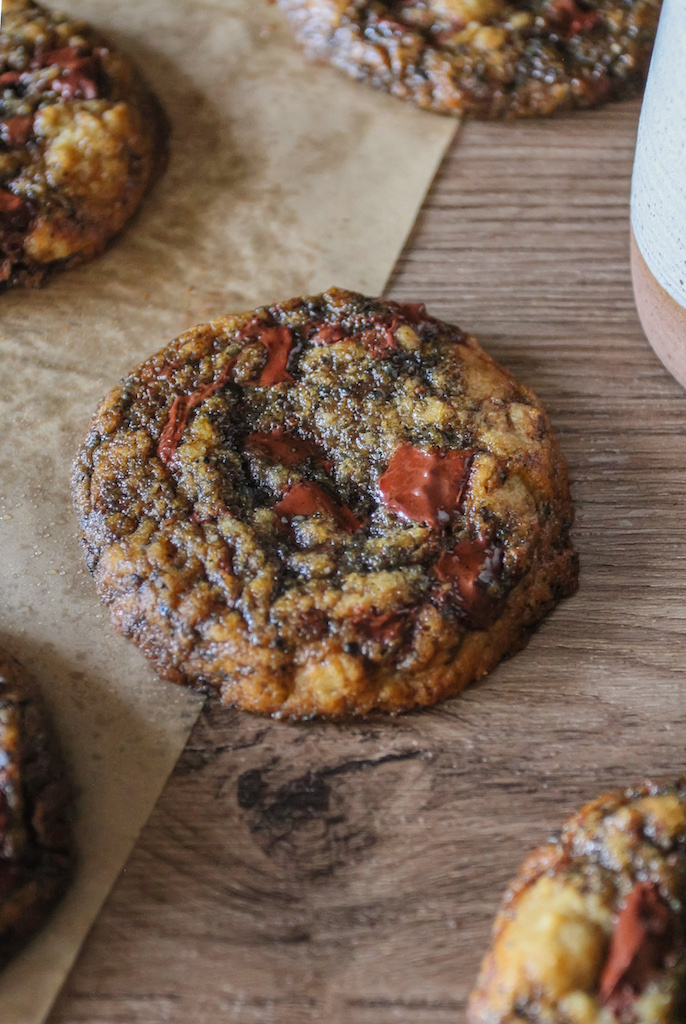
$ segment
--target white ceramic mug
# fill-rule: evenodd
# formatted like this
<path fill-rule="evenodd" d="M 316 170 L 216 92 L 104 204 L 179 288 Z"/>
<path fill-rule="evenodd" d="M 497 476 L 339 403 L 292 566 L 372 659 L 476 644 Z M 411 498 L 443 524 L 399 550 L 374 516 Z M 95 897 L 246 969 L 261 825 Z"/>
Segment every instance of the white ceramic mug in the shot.
<path fill-rule="evenodd" d="M 632 273 L 636 303 L 646 336 L 666 367 L 686 388 L 686 0 L 664 0 L 640 118 L 632 184 L 631 207 L 632 241 Z"/>

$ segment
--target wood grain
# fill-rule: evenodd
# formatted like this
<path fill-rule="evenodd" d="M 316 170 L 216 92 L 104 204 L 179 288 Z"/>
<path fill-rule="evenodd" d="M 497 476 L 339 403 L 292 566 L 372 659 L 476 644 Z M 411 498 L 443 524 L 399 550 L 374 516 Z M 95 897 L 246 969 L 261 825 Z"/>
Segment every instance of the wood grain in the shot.
<path fill-rule="evenodd" d="M 473 331 L 491 352 L 533 387 L 548 406 L 570 462 L 578 511 L 576 538 L 582 566 L 582 588 L 546 621 L 523 651 L 461 697 L 421 714 L 342 725 L 288 725 L 208 708 L 93 933 L 51 1019 L 52 1024 L 315 1024 L 447 1024 L 464 1020 L 464 1008 L 503 888 L 527 851 L 545 839 L 567 814 L 597 793 L 652 775 L 673 776 L 685 769 L 686 698 L 683 641 L 686 600 L 686 396 L 660 365 L 643 337 L 633 305 L 628 260 L 628 202 L 638 103 L 584 115 L 530 123 L 467 125 L 445 162 L 391 283 L 392 297 L 426 301 L 431 311 Z"/>

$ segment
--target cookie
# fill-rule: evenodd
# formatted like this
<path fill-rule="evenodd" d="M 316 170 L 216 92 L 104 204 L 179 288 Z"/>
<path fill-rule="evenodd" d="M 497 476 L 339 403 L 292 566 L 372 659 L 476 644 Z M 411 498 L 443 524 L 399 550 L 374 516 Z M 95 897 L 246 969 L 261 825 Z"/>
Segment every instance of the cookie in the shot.
<path fill-rule="evenodd" d="M 164 114 L 133 65 L 87 25 L 50 12 L 30 0 L 3 0 L 0 33 L 0 287 L 40 284 L 51 270 L 69 267 L 98 255 L 132 216 L 164 161 L 166 128 Z"/>
<path fill-rule="evenodd" d="M 72 873 L 72 861 L 69 824 L 70 794 L 64 771 L 39 693 L 24 675 L 16 661 L 0 650 L 0 968 L 4 965 L 41 925 L 67 887 Z"/>
<path fill-rule="evenodd" d="M 435 112 L 484 118 L 547 115 L 558 109 L 585 108 L 639 93 L 646 76 L 660 10 L 659 0 L 453 0 L 278 0 L 310 57 L 328 62 L 353 77 Z"/>
<path fill-rule="evenodd" d="M 226 704 L 289 717 L 356 715 L 379 709 L 394 711 L 430 704 L 460 690 L 522 644 L 530 627 L 576 584 L 576 563 L 569 538 L 572 513 L 566 467 L 546 414 L 534 395 L 484 353 L 472 337 L 428 315 L 422 305 L 402 305 L 335 289 L 325 293 L 218 319 L 189 331 L 125 378 L 102 402 L 75 463 L 73 490 L 89 569 L 118 629 L 136 642 L 164 677 L 219 693 Z"/>
<path fill-rule="evenodd" d="M 493 945 L 486 957 L 468 1011 L 468 1024 L 678 1024 L 686 1019 L 686 780 L 685 776 L 673 785 L 649 784 L 600 797 L 566 822 L 558 838 L 531 854 L 509 890 L 495 923 Z"/>

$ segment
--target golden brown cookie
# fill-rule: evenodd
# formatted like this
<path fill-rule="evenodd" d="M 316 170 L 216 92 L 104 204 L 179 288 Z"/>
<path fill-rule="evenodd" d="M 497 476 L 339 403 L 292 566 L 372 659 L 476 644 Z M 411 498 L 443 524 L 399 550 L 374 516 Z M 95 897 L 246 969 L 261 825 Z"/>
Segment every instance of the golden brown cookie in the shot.
<path fill-rule="evenodd" d="M 598 798 L 565 823 L 559 837 L 531 854 L 507 894 L 495 923 L 493 945 L 483 963 L 478 983 L 469 1005 L 468 1024 L 668 1024 L 682 1024 L 686 1017 L 686 777 L 671 785 L 646 784 Z"/>
<path fill-rule="evenodd" d="M 533 394 L 485 354 L 472 337 L 428 315 L 423 306 L 398 304 L 337 290 L 215 320 L 187 332 L 124 379 L 102 402 L 75 463 L 73 491 L 89 567 L 118 629 L 141 647 L 163 676 L 219 693 L 226 704 L 291 717 L 348 715 L 426 705 L 458 692 L 522 644 L 528 631 L 576 582 L 576 561 L 568 538 L 573 515 L 565 465 L 546 414 Z"/>
<path fill-rule="evenodd" d="M 310 57 L 328 62 L 353 77 L 431 110 L 455 115 L 468 114 L 484 118 L 546 115 L 556 110 L 592 106 L 639 93 L 646 76 L 660 10 L 659 0 L 399 0 L 278 0 Z"/>
<path fill-rule="evenodd" d="M 129 60 L 118 52 L 88 26 L 49 11 L 30 0 L 3 0 L 0 34 L 0 286 L 39 284 L 50 270 L 72 266 L 99 254 L 131 217 L 164 160 L 166 127 L 161 108 Z"/>
<path fill-rule="evenodd" d="M 63 768 L 38 690 L 22 673 L 16 661 L 0 650 L 0 968 L 40 926 L 66 888 L 72 874 L 72 861 L 69 822 L 70 794 Z"/>

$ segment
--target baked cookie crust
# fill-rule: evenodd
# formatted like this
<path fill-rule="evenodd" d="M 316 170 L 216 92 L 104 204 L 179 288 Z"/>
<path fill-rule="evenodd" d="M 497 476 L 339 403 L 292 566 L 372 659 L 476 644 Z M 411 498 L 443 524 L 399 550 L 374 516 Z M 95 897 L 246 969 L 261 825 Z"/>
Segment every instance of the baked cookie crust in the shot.
<path fill-rule="evenodd" d="M 484 960 L 477 986 L 469 1003 L 468 1024 L 680 1024 L 686 1017 L 686 776 L 672 785 L 647 784 L 599 797 L 566 822 L 559 837 L 531 854 L 507 893 L 494 927 L 492 948 Z"/>
<path fill-rule="evenodd" d="M 150 183 L 162 168 L 165 156 L 166 121 L 159 105 L 132 64 L 86 24 L 49 11 L 30 0 L 3 0 L 0 33 L 0 288 L 15 285 L 38 286 L 51 270 L 69 267 L 99 255 L 137 209 Z"/>
<path fill-rule="evenodd" d="M 73 872 L 70 833 L 70 791 L 40 695 L 34 685 L 25 677 L 16 661 L 0 650 L 0 967 L 4 966 L 42 924 L 67 887 Z"/>
<path fill-rule="evenodd" d="M 660 10 L 659 0 L 390 0 L 278 0 L 310 57 L 330 63 L 352 77 L 439 113 L 487 118 L 547 115 L 558 109 L 585 108 L 638 94 L 646 77 Z"/>
<path fill-rule="evenodd" d="M 575 589 L 578 569 L 568 536 L 573 516 L 565 463 L 545 412 L 534 395 L 484 353 L 473 337 L 428 315 L 422 305 L 401 305 L 333 288 L 327 293 L 218 319 L 189 331 L 125 378 L 102 402 L 74 465 L 73 491 L 87 562 L 117 628 L 134 641 L 166 678 L 219 693 L 225 704 L 288 717 L 359 715 L 375 709 L 398 711 L 431 703 L 458 692 L 523 643 L 529 630 L 559 598 Z"/>

